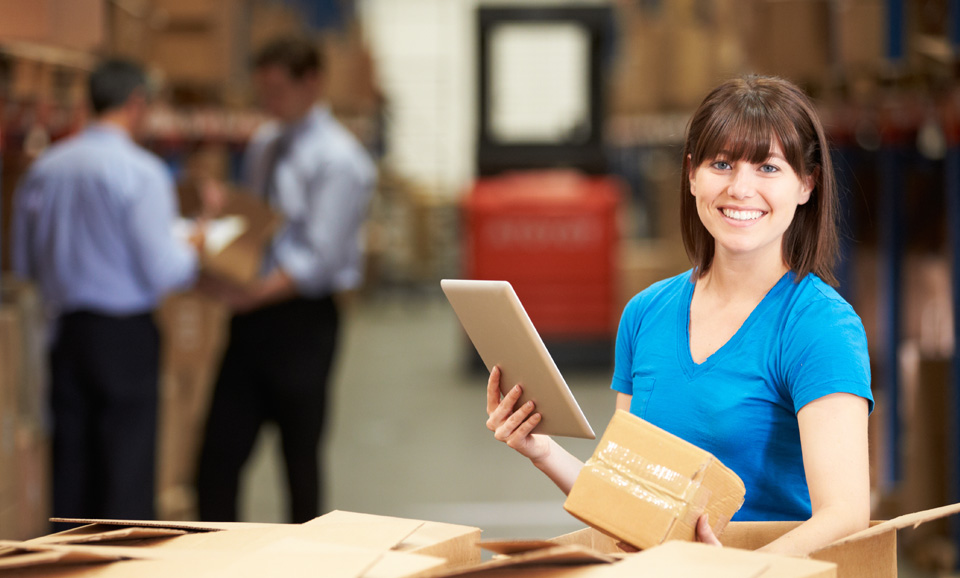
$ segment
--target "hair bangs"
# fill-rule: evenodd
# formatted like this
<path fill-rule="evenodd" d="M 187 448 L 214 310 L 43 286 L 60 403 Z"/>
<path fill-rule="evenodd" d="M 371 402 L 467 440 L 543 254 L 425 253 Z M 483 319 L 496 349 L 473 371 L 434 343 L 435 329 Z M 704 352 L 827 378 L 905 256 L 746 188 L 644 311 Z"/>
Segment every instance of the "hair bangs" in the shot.
<path fill-rule="evenodd" d="M 698 166 L 707 161 L 719 158 L 729 161 L 745 161 L 756 165 L 769 159 L 774 146 L 778 145 L 785 159 L 798 174 L 804 173 L 803 155 L 795 122 L 780 107 L 771 107 L 762 98 L 744 98 L 745 102 L 735 102 L 727 101 L 719 104 L 706 121 L 693 153 L 693 166 Z"/>

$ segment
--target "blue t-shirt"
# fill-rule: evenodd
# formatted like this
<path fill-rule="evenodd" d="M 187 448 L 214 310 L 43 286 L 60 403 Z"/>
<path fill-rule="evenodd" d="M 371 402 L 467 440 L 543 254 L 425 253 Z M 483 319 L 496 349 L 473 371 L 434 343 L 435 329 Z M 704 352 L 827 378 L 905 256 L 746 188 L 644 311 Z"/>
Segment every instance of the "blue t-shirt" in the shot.
<path fill-rule="evenodd" d="M 712 453 L 741 477 L 746 487 L 745 503 L 733 520 L 805 520 L 811 516 L 811 505 L 803 465 L 797 413 L 806 404 L 831 393 L 845 392 L 866 398 L 873 409 L 866 336 L 860 318 L 839 294 L 815 275 L 809 273 L 797 284 L 793 272 L 786 273 L 764 298 L 730 340 L 701 364 L 694 363 L 689 350 L 689 311 L 694 288 L 690 271 L 654 284 L 634 297 L 625 308 L 618 331 L 612 389 L 632 396 L 630 412 Z"/>

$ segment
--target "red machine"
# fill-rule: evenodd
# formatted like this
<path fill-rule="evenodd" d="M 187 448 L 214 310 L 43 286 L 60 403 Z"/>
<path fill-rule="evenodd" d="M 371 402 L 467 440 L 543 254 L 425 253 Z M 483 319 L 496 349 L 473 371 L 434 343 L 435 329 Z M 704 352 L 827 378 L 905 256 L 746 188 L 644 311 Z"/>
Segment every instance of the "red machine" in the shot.
<path fill-rule="evenodd" d="M 547 170 L 510 173 L 478 180 L 464 201 L 466 277 L 477 279 L 503 279 L 511 283 L 533 322 L 545 340 L 576 340 L 609 339 L 614 333 L 618 312 L 614 311 L 616 249 L 618 245 L 617 210 L 622 185 L 618 179 L 608 176 L 590 176 L 572 171 Z"/>

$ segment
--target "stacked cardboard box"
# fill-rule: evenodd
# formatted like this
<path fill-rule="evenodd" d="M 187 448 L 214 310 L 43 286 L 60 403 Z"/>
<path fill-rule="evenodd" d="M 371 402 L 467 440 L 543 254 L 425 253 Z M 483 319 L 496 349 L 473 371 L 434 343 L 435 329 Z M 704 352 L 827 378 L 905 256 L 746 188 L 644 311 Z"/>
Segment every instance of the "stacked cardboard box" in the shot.
<path fill-rule="evenodd" d="M 10 277 L 4 277 L 0 299 L 0 538 L 26 538 L 41 535 L 48 529 L 49 499 L 50 444 L 45 421 L 43 398 L 46 386 L 43 336 L 45 327 L 35 288 Z"/>
<path fill-rule="evenodd" d="M 194 489 L 195 467 L 218 361 L 224 345 L 227 312 L 222 305 L 196 292 L 188 292 L 169 297 L 162 305 L 157 315 L 163 343 L 160 389 L 157 490 L 157 511 L 163 519 L 190 519 L 196 515 Z"/>
<path fill-rule="evenodd" d="M 36 0 L 24 3 L 17 0 L 0 0 L 0 13 L 3 17 L 0 21 L 0 42 L 19 41 L 49 45 L 76 50 L 91 50 L 99 47 L 105 36 L 104 0 Z"/>

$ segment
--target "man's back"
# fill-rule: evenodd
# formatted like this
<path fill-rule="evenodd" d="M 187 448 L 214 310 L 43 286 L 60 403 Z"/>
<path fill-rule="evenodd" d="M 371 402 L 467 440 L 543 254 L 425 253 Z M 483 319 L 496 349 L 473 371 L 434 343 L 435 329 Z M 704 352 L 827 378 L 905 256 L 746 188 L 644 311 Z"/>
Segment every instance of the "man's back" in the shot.
<path fill-rule="evenodd" d="M 56 313 L 83 310 L 122 315 L 150 311 L 163 293 L 192 281 L 196 262 L 196 256 L 186 245 L 173 239 L 171 225 L 176 208 L 171 179 L 159 159 L 136 145 L 123 131 L 100 124 L 54 146 L 35 163 L 18 189 L 14 217 L 14 270 L 38 282 L 46 303 Z"/>

